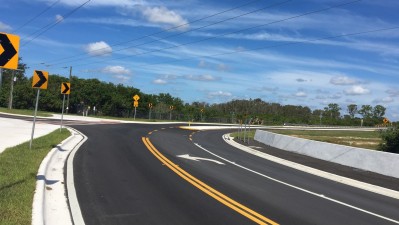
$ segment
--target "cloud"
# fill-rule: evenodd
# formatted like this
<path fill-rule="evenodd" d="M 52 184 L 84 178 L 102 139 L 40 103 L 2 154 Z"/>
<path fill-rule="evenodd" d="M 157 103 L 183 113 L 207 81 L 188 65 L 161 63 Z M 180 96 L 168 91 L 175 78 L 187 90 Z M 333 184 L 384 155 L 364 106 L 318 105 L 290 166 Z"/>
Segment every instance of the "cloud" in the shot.
<path fill-rule="evenodd" d="M 90 43 L 84 47 L 84 49 L 89 55 L 94 56 L 106 56 L 111 54 L 112 52 L 112 48 L 106 43 L 107 42 L 102 41 L 98 42 Z"/>
<path fill-rule="evenodd" d="M 307 93 L 303 91 L 299 91 L 293 95 L 297 96 L 295 97 L 307 97 Z"/>
<path fill-rule="evenodd" d="M 154 84 L 163 85 L 168 83 L 167 80 L 161 79 L 155 79 L 157 80 L 153 80 L 152 83 Z"/>
<path fill-rule="evenodd" d="M 372 102 L 377 104 L 380 103 L 390 103 L 394 102 L 394 99 L 393 98 L 388 96 L 388 97 L 383 98 L 379 99 L 376 99 Z"/>
<path fill-rule="evenodd" d="M 11 26 L 8 25 L 0 21 L 0 30 L 5 31 L 10 31 L 12 29 Z"/>
<path fill-rule="evenodd" d="M 119 83 L 123 84 L 127 83 L 130 79 L 130 76 L 120 75 L 114 75 L 113 78 L 114 78 L 118 81 L 114 83 Z"/>
<path fill-rule="evenodd" d="M 221 97 L 226 98 L 226 97 L 230 97 L 233 95 L 230 92 L 218 91 L 214 92 L 209 92 L 208 95 L 209 98 L 217 98 Z"/>
<path fill-rule="evenodd" d="M 170 10 L 165 7 L 161 6 L 162 7 L 149 7 L 145 8 L 142 12 L 143 16 L 150 22 L 155 23 L 165 24 L 175 26 L 181 26 L 178 28 L 183 30 L 188 29 L 188 21 L 182 18 L 179 14 L 174 11 Z"/>
<path fill-rule="evenodd" d="M 350 78 L 346 76 L 335 76 L 337 77 L 332 77 L 330 81 L 331 84 L 336 85 L 351 85 L 360 84 L 361 82 L 357 80 Z"/>
<path fill-rule="evenodd" d="M 200 81 L 213 81 L 218 80 L 218 79 L 211 75 L 188 75 L 184 77 L 189 80 Z"/>
<path fill-rule="evenodd" d="M 345 94 L 350 95 L 362 95 L 369 94 L 371 91 L 370 90 L 363 87 L 359 85 L 355 85 L 350 88 L 345 90 Z"/>
<path fill-rule="evenodd" d="M 302 78 L 299 78 L 295 80 L 298 82 L 307 82 L 307 80 Z"/>
<path fill-rule="evenodd" d="M 64 19 L 65 18 L 61 15 L 57 14 L 55 17 L 57 23 L 63 21 Z"/>
<path fill-rule="evenodd" d="M 390 89 L 385 92 L 388 93 L 390 97 L 398 97 L 399 95 L 399 90 L 397 89 Z"/>
<path fill-rule="evenodd" d="M 130 70 L 129 70 L 122 66 L 107 66 L 101 70 L 101 72 L 109 74 L 122 75 L 126 75 L 131 74 Z"/>

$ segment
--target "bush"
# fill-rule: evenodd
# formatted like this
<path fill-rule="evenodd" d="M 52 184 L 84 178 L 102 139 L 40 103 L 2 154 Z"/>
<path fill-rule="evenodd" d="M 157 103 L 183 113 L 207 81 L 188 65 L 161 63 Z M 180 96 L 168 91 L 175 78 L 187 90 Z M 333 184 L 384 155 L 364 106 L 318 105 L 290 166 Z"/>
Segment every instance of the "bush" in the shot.
<path fill-rule="evenodd" d="M 382 151 L 394 153 L 399 153 L 399 126 L 395 126 L 397 127 L 391 127 L 386 130 L 383 130 L 380 132 L 383 143 L 380 144 L 379 149 Z"/>

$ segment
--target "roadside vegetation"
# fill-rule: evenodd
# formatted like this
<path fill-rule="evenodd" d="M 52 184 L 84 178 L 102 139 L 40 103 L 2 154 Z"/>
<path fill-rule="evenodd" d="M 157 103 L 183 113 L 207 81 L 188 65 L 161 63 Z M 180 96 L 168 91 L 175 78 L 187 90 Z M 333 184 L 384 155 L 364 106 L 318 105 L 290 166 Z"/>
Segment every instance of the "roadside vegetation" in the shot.
<path fill-rule="evenodd" d="M 0 112 L 5 113 L 15 114 L 22 115 L 33 116 L 34 114 L 34 109 L 29 110 L 27 109 L 12 109 L 4 108 L 0 107 Z M 51 117 L 52 115 L 52 113 L 48 112 L 38 111 L 37 114 L 37 116 L 44 117 Z"/>
<path fill-rule="evenodd" d="M 381 136 L 383 141 L 379 146 L 379 148 L 382 152 L 383 151 L 394 153 L 399 153 L 399 126 L 394 126 L 396 127 L 391 127 L 386 130 L 381 130 L 380 133 Z"/>
<path fill-rule="evenodd" d="M 60 93 L 60 86 L 62 82 L 71 82 L 71 93 L 69 97 L 68 114 L 82 115 L 85 111 L 90 116 L 106 116 L 122 118 L 134 118 L 133 95 L 138 94 L 140 98 L 136 113 L 136 119 L 147 119 L 151 116 L 151 120 L 163 120 L 228 123 L 252 122 L 252 124 L 275 125 L 281 125 L 285 124 L 292 125 L 345 126 L 382 126 L 385 116 L 386 108 L 381 105 L 360 105 L 352 104 L 344 106 L 332 102 L 323 107 L 316 109 L 311 109 L 307 106 L 285 105 L 278 103 L 264 101 L 260 98 L 252 99 L 237 99 L 218 104 L 211 104 L 204 102 L 185 103 L 182 99 L 173 96 L 168 93 L 146 94 L 136 87 L 104 82 L 97 79 L 83 79 L 73 75 L 71 79 L 55 74 L 49 74 L 48 89 L 40 92 L 39 110 L 55 113 L 61 113 L 63 97 Z M 27 65 L 22 63 L 22 59 L 20 59 L 19 71 L 15 72 L 16 79 L 14 83 L 13 102 L 12 108 L 19 109 L 28 109 L 27 114 L 32 116 L 35 102 L 36 92 L 31 86 L 32 82 L 31 74 L 25 74 Z M 4 70 L 0 95 L 0 107 L 6 108 L 9 103 L 11 76 L 11 70 Z"/>
<path fill-rule="evenodd" d="M 57 130 L 45 136 L 33 140 L 32 150 L 29 150 L 29 142 L 7 149 L 2 153 L 0 155 L 0 224 L 5 225 L 12 225 L 31 224 L 33 198 L 36 184 L 36 177 L 40 164 L 49 151 L 65 139 L 70 136 L 70 132 L 65 128 L 60 132 L 57 128 Z"/>

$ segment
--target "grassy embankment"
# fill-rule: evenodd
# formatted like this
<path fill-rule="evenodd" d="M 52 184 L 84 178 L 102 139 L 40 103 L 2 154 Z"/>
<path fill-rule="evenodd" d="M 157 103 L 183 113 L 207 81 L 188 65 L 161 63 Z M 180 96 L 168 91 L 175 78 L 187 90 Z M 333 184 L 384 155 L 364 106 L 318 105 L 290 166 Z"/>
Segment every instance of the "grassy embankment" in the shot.
<path fill-rule="evenodd" d="M 68 137 L 70 136 L 70 132 L 65 128 L 60 132 L 57 128 L 57 130 L 45 136 L 33 140 L 32 150 L 29 150 L 29 142 L 24 143 L 14 147 L 6 149 L 3 153 L 0 154 L 0 224 L 5 225 L 12 225 L 31 224 L 32 207 L 33 197 L 35 189 L 37 172 L 41 162 L 51 149 Z"/>
<path fill-rule="evenodd" d="M 266 130 L 275 133 L 287 135 L 306 139 L 325 142 L 343 145 L 368 149 L 377 150 L 379 145 L 382 140 L 378 132 L 376 131 L 341 131 L 307 130 L 279 130 L 276 129 L 272 130 Z M 255 131 L 248 132 L 249 139 L 253 139 Z M 244 136 L 241 132 L 241 138 Z M 237 136 L 236 132 L 233 136 Z"/>

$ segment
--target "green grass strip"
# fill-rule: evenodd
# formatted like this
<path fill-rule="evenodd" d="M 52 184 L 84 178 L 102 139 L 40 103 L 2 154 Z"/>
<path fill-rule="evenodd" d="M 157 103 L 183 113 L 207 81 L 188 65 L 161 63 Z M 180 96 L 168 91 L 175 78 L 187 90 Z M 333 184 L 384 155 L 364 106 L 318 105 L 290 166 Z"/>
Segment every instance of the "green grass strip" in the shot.
<path fill-rule="evenodd" d="M 36 185 L 36 177 L 38 169 L 42 161 L 49 151 L 71 135 L 67 129 L 63 128 L 61 132 L 58 129 L 47 135 L 33 140 L 32 150 L 29 150 L 29 142 L 27 142 L 11 148 L 7 148 L 4 152 L 0 154 L 0 225 L 12 225 L 31 224 L 33 198 Z"/>
<path fill-rule="evenodd" d="M 0 107 L 0 112 L 14 114 L 20 115 L 24 115 L 33 116 L 34 114 L 34 109 L 30 110 L 24 109 L 12 109 L 4 108 Z M 38 111 L 37 114 L 37 116 L 44 117 L 51 117 L 52 115 L 52 113 L 48 112 Z"/>

